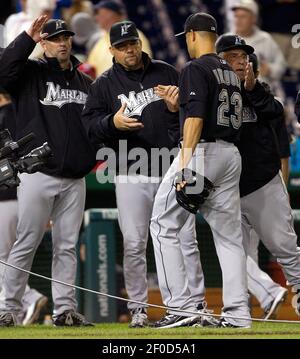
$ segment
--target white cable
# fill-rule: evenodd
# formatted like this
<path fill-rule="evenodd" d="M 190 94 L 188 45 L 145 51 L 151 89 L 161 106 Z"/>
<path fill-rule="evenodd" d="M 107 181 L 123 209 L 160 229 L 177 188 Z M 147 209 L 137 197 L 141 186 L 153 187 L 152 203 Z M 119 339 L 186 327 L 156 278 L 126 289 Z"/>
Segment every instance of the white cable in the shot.
<path fill-rule="evenodd" d="M 76 289 L 84 291 L 102 296 L 127 302 L 139 304 L 144 306 L 179 312 L 189 314 L 195 316 L 201 316 L 224 317 L 233 319 L 244 320 L 248 321 L 251 319 L 252 321 L 261 322 L 285 323 L 288 324 L 300 324 L 300 319 L 299 321 L 277 320 L 267 320 L 259 318 L 250 318 L 225 315 L 207 313 L 203 313 L 196 311 L 192 311 L 180 309 L 171 308 L 166 306 L 159 305 L 132 300 L 100 292 L 64 282 L 59 280 L 47 277 L 24 269 L 18 267 L 8 263 L 0 259 L 0 263 L 20 271 L 43 279 L 63 285 Z"/>

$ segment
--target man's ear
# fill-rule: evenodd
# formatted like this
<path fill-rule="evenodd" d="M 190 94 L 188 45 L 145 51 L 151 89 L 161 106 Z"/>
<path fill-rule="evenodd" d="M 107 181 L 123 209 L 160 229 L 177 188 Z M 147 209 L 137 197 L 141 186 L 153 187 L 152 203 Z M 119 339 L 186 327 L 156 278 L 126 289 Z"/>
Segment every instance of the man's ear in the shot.
<path fill-rule="evenodd" d="M 113 50 L 112 46 L 110 46 L 109 49 L 112 56 L 114 56 L 114 48 Z"/>

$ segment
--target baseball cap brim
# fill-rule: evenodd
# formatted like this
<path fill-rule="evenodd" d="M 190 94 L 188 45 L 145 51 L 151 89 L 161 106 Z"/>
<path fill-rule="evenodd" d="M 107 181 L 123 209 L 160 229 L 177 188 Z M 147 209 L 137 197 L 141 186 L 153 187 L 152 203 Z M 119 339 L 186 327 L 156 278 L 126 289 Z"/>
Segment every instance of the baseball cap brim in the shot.
<path fill-rule="evenodd" d="M 63 30 L 65 29 L 61 30 L 60 30 L 52 34 L 47 36 L 45 39 L 49 39 L 61 34 L 67 34 L 71 36 L 74 36 L 75 34 L 75 33 L 69 30 Z"/>
<path fill-rule="evenodd" d="M 181 36 L 187 33 L 185 32 L 187 31 L 185 31 L 175 34 L 175 37 Z"/>
<path fill-rule="evenodd" d="M 174 35 L 176 36 L 174 37 L 178 37 L 184 35 L 188 32 L 193 31 L 191 30 L 189 31 L 184 31 Z M 204 31 L 208 32 L 217 33 L 215 31 L 203 30 L 194 30 L 195 32 L 198 31 Z"/>
<path fill-rule="evenodd" d="M 111 44 L 111 46 L 114 46 L 122 43 L 128 41 L 135 41 L 140 39 L 140 38 L 136 36 L 131 36 L 133 37 L 130 37 L 118 40 Z"/>
<path fill-rule="evenodd" d="M 256 16 L 258 16 L 258 8 L 256 7 L 251 7 L 240 4 L 241 5 L 236 5 L 230 8 L 234 12 L 239 9 L 248 11 L 252 13 Z"/>
<path fill-rule="evenodd" d="M 249 8 L 245 7 L 241 5 L 241 6 L 236 5 L 230 8 L 233 12 L 234 11 L 240 9 L 244 9 L 249 10 Z"/>
<path fill-rule="evenodd" d="M 253 53 L 254 52 L 254 48 L 252 46 L 248 45 L 235 45 L 228 47 L 224 50 L 223 50 L 224 52 L 235 49 L 241 49 L 245 51 L 248 55 Z"/>

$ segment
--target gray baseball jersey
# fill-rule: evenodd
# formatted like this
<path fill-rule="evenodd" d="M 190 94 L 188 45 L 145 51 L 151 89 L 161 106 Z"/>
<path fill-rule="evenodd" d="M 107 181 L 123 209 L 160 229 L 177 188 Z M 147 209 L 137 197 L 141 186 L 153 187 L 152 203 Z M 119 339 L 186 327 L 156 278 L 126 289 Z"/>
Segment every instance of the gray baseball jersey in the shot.
<path fill-rule="evenodd" d="M 211 227 L 216 248 L 222 271 L 223 281 L 223 313 L 234 317 L 227 319 L 229 323 L 238 326 L 248 326 L 250 318 L 247 299 L 246 259 L 242 241 L 239 189 L 239 180 L 241 169 L 241 160 L 239 152 L 232 142 L 237 139 L 241 122 L 241 113 L 242 107 L 240 91 L 240 82 L 229 66 L 224 61 L 214 54 L 202 56 L 188 64 L 182 73 L 179 87 L 180 91 L 180 103 L 183 115 L 183 121 L 189 117 L 199 117 L 203 119 L 202 142 L 199 143 L 188 167 L 195 170 L 202 164 L 202 169 L 204 175 L 217 186 L 216 191 L 210 195 L 200 209 L 201 213 Z M 154 245 L 160 287 L 165 304 L 172 308 L 192 310 L 196 310 L 191 300 L 187 277 L 184 265 L 184 260 L 177 234 L 184 224 L 188 215 L 186 211 L 177 204 L 174 186 L 174 179 L 179 167 L 179 154 L 166 175 L 156 195 L 150 227 Z M 183 312 L 175 312 L 169 311 L 173 314 L 189 315 Z M 237 317 L 247 318 L 242 320 Z"/>

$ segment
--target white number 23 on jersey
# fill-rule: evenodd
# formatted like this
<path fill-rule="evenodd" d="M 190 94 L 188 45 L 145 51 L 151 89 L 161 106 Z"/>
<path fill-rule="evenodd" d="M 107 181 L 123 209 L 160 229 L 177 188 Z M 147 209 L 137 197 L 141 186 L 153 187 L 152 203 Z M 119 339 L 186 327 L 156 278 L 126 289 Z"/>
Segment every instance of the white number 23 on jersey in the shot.
<path fill-rule="evenodd" d="M 240 92 L 233 92 L 229 99 L 228 89 L 222 89 L 219 95 L 219 100 L 221 103 L 218 108 L 218 112 L 217 117 L 218 115 L 217 123 L 218 125 L 230 127 L 230 121 L 234 129 L 239 129 L 242 123 L 242 98 Z M 234 114 L 228 115 L 228 113 L 230 110 L 230 105 L 234 105 Z"/>

